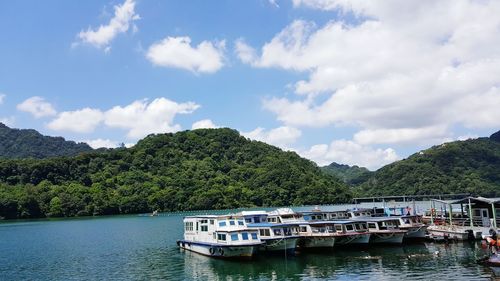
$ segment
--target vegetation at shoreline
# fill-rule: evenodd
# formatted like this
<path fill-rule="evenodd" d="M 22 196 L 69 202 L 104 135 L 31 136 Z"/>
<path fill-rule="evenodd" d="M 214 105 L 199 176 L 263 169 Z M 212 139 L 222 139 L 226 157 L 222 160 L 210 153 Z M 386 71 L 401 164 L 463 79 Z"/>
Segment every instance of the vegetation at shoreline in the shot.
<path fill-rule="evenodd" d="M 229 129 L 202 129 L 171 134 L 150 135 L 131 148 L 122 148 L 84 153 L 77 156 L 41 159 L 0 160 L 0 216 L 6 218 L 59 217 L 137 213 L 148 212 L 152 210 L 168 211 L 235 208 L 239 207 L 317 204 L 325 204 L 350 201 L 351 193 L 345 184 L 333 176 L 324 174 L 313 162 L 300 157 L 295 152 L 285 152 L 273 146 L 257 141 L 251 141 L 239 135 L 237 131 Z"/>
<path fill-rule="evenodd" d="M 377 170 L 369 180 L 356 187 L 358 194 L 369 195 L 401 195 L 451 193 L 469 193 L 484 196 L 500 196 L 500 131 L 490 137 L 450 142 L 439 145 L 412 155 L 406 159 L 389 164 Z"/>
<path fill-rule="evenodd" d="M 13 129 L 8 127 L 2 123 L 0 123 L 0 158 L 43 158 L 63 156 L 73 156 L 84 152 L 88 152 L 93 150 L 87 143 L 76 143 L 73 141 L 68 141 L 61 137 L 56 137 L 44 136 L 35 130 L 29 129 Z"/>

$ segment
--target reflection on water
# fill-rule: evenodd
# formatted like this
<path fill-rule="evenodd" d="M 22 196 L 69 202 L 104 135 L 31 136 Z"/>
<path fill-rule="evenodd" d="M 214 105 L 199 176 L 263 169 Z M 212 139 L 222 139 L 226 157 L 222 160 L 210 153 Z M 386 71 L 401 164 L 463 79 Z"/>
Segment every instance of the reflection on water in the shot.
<path fill-rule="evenodd" d="M 500 276 L 494 269 L 477 265 L 476 260 L 485 255 L 486 251 L 477 244 L 462 243 L 449 245 L 428 243 L 411 244 L 400 247 L 376 247 L 299 253 L 295 256 L 276 255 L 272 256 L 261 256 L 251 261 L 230 261 L 214 259 L 190 252 L 181 251 L 176 246 L 175 241 L 181 238 L 183 233 L 181 215 L 164 217 L 119 216 L 106 218 L 15 222 L 0 223 L 0 280 L 230 280 L 419 280 L 489 280 L 495 276 Z"/>
<path fill-rule="evenodd" d="M 311 279 L 322 280 L 347 280 L 352 279 L 361 280 L 396 280 L 400 279 L 409 280 L 453 279 L 458 280 L 489 280 L 492 276 L 491 270 L 477 265 L 475 261 L 486 253 L 481 249 L 476 247 L 476 244 L 455 244 L 451 245 L 422 243 L 397 247 L 380 247 L 364 249 L 343 249 L 325 253 L 301 253 L 294 257 L 276 256 L 261 256 L 250 262 L 217 260 L 190 252 L 182 253 L 184 257 L 184 277 L 189 279 L 210 280 L 307 280 Z"/>

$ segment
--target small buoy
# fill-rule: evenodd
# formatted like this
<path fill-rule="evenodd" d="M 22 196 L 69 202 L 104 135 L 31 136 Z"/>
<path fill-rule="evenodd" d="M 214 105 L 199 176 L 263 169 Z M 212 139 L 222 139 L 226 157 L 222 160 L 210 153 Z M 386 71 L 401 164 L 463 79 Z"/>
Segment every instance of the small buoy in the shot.
<path fill-rule="evenodd" d="M 439 251 L 435 251 L 434 254 L 435 255 L 437 256 L 441 253 Z"/>

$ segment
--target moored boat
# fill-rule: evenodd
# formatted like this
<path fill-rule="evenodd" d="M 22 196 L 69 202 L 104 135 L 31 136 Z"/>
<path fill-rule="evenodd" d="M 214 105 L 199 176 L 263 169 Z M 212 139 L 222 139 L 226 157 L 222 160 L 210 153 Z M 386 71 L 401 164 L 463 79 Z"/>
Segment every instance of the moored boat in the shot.
<path fill-rule="evenodd" d="M 397 218 L 385 217 L 365 217 L 363 218 L 356 219 L 356 221 L 362 221 L 367 223 L 369 233 L 371 234 L 370 243 L 377 244 L 402 244 L 405 235 L 407 231 L 405 230 L 399 229 L 399 221 Z"/>
<path fill-rule="evenodd" d="M 218 216 L 212 215 L 210 216 L 192 216 L 184 218 L 184 239 L 177 241 L 178 246 L 182 249 L 191 251 L 208 256 L 222 258 L 250 258 L 256 253 L 257 249 L 262 243 L 256 230 L 248 228 L 243 218 L 234 217 L 230 215 L 226 216 Z"/>

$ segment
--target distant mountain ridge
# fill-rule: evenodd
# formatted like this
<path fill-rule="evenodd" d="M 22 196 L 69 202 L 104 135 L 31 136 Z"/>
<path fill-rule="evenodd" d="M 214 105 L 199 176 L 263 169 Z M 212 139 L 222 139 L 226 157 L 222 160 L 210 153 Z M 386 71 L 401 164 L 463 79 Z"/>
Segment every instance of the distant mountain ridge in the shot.
<path fill-rule="evenodd" d="M 380 168 L 365 182 L 358 187 L 359 193 L 366 195 L 387 195 L 453 193 L 470 193 L 485 196 L 500 196 L 500 130 L 489 137 L 450 142 L 435 146 L 412 155 L 406 159 L 398 161 Z"/>
<path fill-rule="evenodd" d="M 35 158 L 39 159 L 43 158 L 63 156 L 73 156 L 84 152 L 88 152 L 93 150 L 87 143 L 77 143 L 73 141 L 68 141 L 61 137 L 56 137 L 44 136 L 35 130 L 29 129 L 15 129 L 11 128 L 0 122 L 0 158 L 6 158 L 10 159 L 19 158 Z"/>
<path fill-rule="evenodd" d="M 366 168 L 357 166 L 356 165 L 352 166 L 347 165 L 343 164 L 339 164 L 335 162 L 333 162 L 326 166 L 321 167 L 322 171 L 328 174 L 330 174 L 340 179 L 344 182 L 350 185 L 357 185 L 362 183 L 368 180 L 373 173 Z"/>

